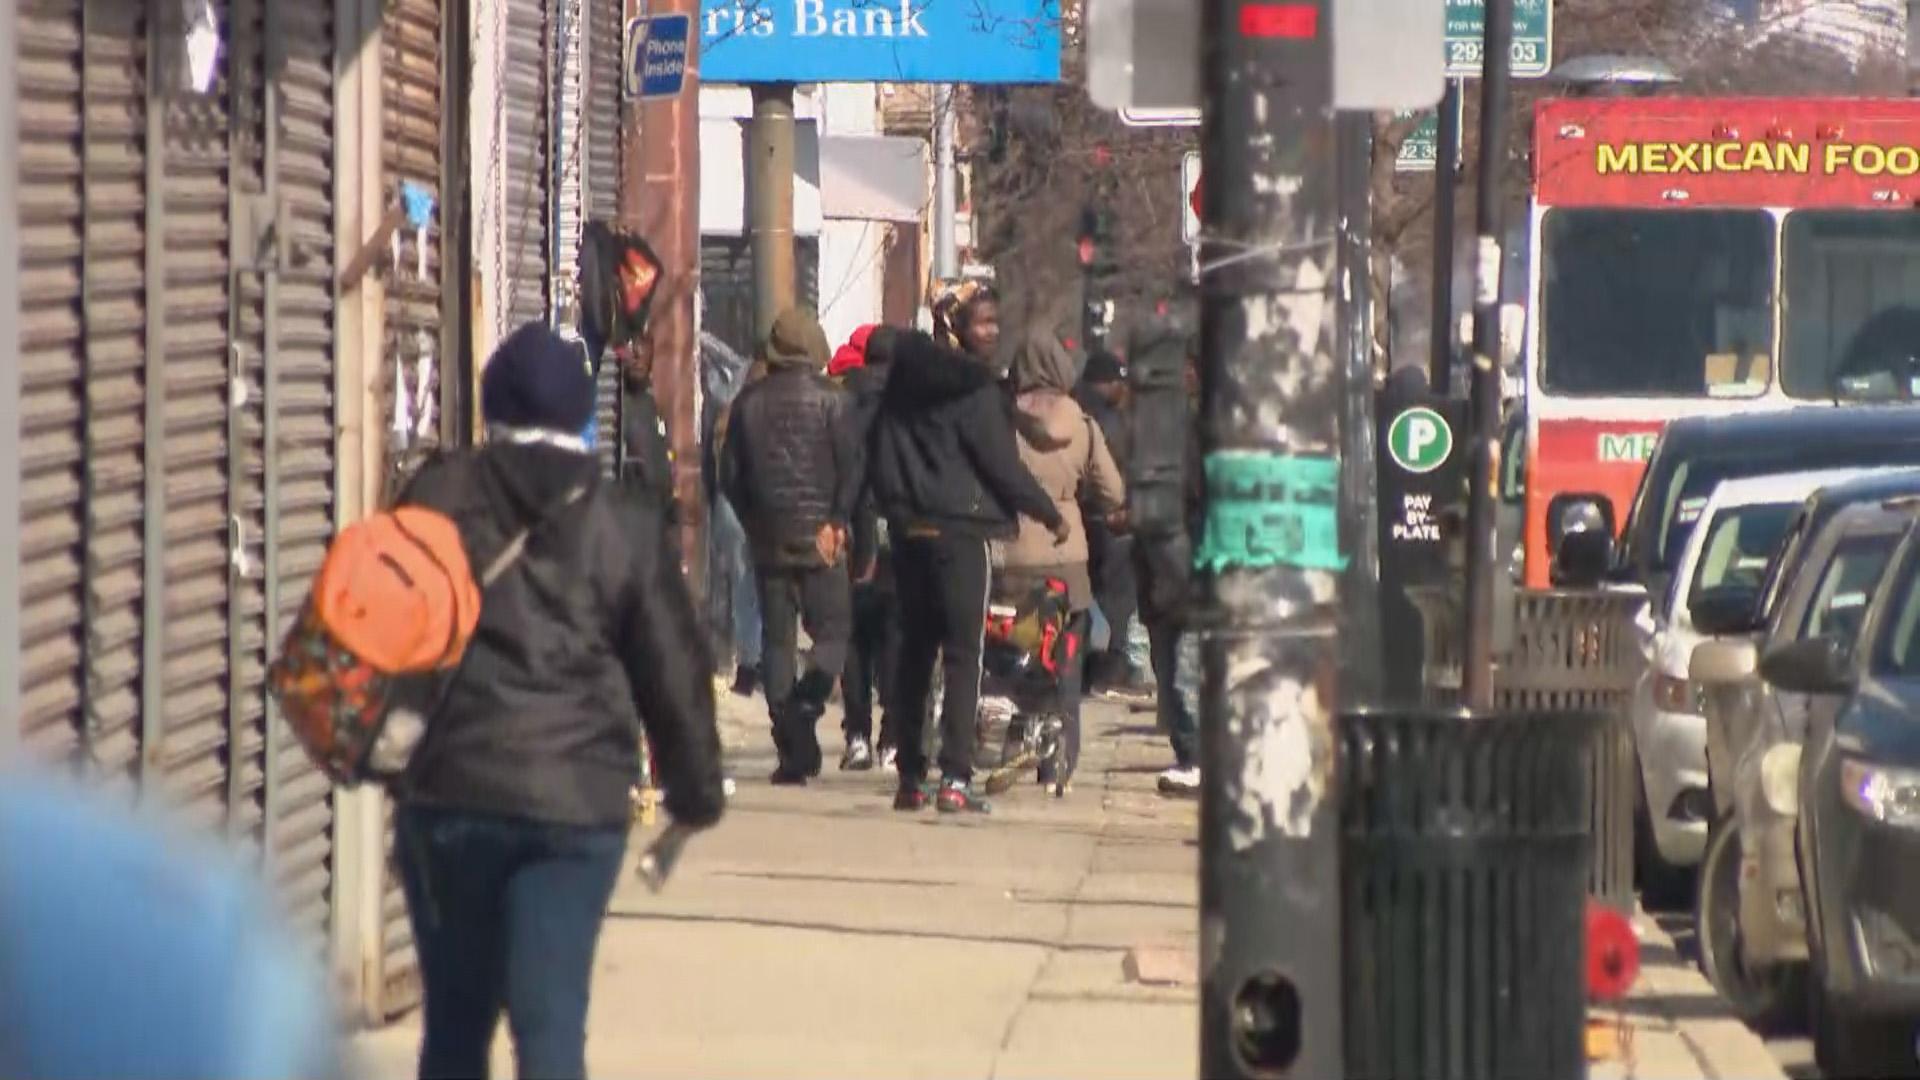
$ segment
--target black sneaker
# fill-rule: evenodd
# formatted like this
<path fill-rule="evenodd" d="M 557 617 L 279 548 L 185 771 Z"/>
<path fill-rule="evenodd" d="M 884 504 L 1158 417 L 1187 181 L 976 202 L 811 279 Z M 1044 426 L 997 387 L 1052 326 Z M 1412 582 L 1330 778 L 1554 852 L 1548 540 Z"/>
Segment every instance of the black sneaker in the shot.
<path fill-rule="evenodd" d="M 874 767 L 874 756 L 872 748 L 867 739 L 860 737 L 855 737 L 849 741 L 839 765 L 841 771 L 868 771 Z"/>
<path fill-rule="evenodd" d="M 893 804 L 893 810 L 904 812 L 916 812 L 926 809 L 932 799 L 929 785 L 923 782 L 917 783 L 903 781 L 898 788 Z"/>
<path fill-rule="evenodd" d="M 740 665 L 737 669 L 735 679 L 731 689 L 733 694 L 744 697 L 750 697 L 757 692 L 760 682 L 758 668 L 747 665 Z"/>
<path fill-rule="evenodd" d="M 973 792 L 970 782 L 957 780 L 946 780 L 942 785 L 936 800 L 937 809 L 943 813 L 960 813 L 967 812 L 985 814 L 991 813 L 991 805 L 984 799 L 976 796 Z"/>

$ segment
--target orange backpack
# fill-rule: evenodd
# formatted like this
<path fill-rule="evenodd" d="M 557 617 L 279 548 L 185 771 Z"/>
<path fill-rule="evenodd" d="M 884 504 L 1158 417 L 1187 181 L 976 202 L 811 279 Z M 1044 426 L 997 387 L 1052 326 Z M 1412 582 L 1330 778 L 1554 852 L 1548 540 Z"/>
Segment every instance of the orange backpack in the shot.
<path fill-rule="evenodd" d="M 338 784 L 397 779 L 405 770 L 464 658 L 480 617 L 483 592 L 523 555 L 532 528 L 519 530 L 476 582 L 459 528 L 449 516 L 424 507 L 404 506 L 369 517 L 344 529 L 330 545 L 305 606 L 268 673 L 269 685 L 290 727 L 316 764 Z M 561 504 L 575 502 L 585 491 L 576 488 Z"/>

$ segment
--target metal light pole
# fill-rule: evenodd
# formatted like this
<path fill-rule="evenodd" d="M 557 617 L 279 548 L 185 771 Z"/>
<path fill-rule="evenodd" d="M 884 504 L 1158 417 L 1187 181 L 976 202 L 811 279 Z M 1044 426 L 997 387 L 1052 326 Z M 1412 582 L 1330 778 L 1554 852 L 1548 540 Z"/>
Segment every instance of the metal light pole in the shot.
<path fill-rule="evenodd" d="M 1337 502 L 1343 378 L 1335 347 L 1336 230 L 1335 135 L 1330 107 L 1330 21 L 1323 5 L 1203 0 L 1203 90 L 1202 411 L 1207 507 L 1196 588 L 1202 669 L 1201 959 L 1201 1075 L 1209 1078 L 1342 1076 L 1339 875 L 1333 724 L 1341 668 L 1336 650 L 1342 558 Z"/>
<path fill-rule="evenodd" d="M 1461 79 L 1448 79 L 1437 116 L 1433 244 L 1433 276 L 1429 386 L 1435 394 L 1451 394 L 1453 361 L 1456 346 L 1453 301 L 1455 242 L 1456 198 L 1461 140 L 1461 101 L 1465 86 Z"/>
<path fill-rule="evenodd" d="M 1486 0 L 1481 97 L 1477 197 L 1476 291 L 1470 401 L 1473 430 L 1466 545 L 1465 645 L 1463 679 L 1464 702 L 1469 709 L 1488 710 L 1493 706 L 1492 650 L 1496 574 L 1503 571 L 1498 559 L 1496 499 L 1500 462 L 1502 348 L 1500 318 L 1504 188 L 1513 12 L 1513 0 Z"/>
<path fill-rule="evenodd" d="M 794 240 L 794 85 L 785 83 L 753 86 L 753 110 L 748 132 L 751 171 L 748 179 L 749 225 L 753 267 L 756 346 L 765 342 L 779 313 L 795 303 L 796 287 Z"/>
<path fill-rule="evenodd" d="M 957 169 L 955 157 L 956 115 L 954 90 L 950 84 L 939 84 L 934 87 L 933 122 L 935 161 L 933 223 L 933 274 L 937 280 L 950 281 L 958 278 L 960 272 L 955 231 L 957 179 Z"/>

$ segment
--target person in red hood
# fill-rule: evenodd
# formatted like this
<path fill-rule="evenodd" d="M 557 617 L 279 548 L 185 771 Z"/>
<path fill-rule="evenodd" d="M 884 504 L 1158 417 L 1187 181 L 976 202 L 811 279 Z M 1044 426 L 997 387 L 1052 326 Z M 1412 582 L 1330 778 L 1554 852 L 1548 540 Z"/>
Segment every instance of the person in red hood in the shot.
<path fill-rule="evenodd" d="M 828 364 L 827 373 L 830 378 L 838 379 L 855 369 L 865 366 L 867 344 L 878 326 L 874 324 L 866 324 L 857 328 L 848 341 L 836 350 Z"/>

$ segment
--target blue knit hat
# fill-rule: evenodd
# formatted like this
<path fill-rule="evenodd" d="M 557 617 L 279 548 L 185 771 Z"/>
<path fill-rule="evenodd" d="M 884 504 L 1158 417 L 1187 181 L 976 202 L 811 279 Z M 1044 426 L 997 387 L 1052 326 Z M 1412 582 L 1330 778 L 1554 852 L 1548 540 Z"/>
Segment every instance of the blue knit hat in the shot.
<path fill-rule="evenodd" d="M 482 414 L 488 425 L 511 428 L 547 430 L 577 436 L 595 415 L 596 387 L 580 345 L 566 341 L 541 322 L 528 322 L 500 343 L 482 374 L 481 397 Z"/>

